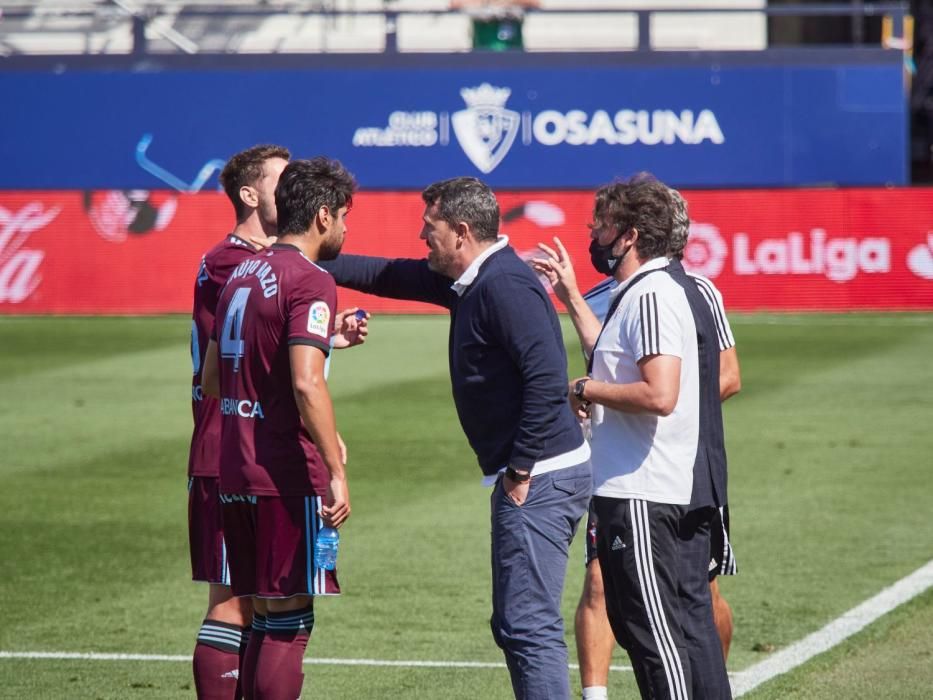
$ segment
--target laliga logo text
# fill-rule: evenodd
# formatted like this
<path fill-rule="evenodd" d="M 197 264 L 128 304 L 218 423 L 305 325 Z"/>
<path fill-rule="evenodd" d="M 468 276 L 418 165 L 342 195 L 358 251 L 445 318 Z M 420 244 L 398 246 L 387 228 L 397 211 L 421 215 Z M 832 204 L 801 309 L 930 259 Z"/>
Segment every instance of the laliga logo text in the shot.
<path fill-rule="evenodd" d="M 20 303 L 27 299 L 38 286 L 42 278 L 38 273 L 38 269 L 45 256 L 43 251 L 28 249 L 23 247 L 30 235 L 53 221 L 60 211 L 60 206 L 45 210 L 41 203 L 34 202 L 24 206 L 19 212 L 13 213 L 0 206 L 0 303 Z"/>
<path fill-rule="evenodd" d="M 764 239 L 751 251 L 747 234 L 742 233 L 736 234 L 733 243 L 735 273 L 739 275 L 772 274 L 823 274 L 832 281 L 843 282 L 853 279 L 859 271 L 867 273 L 886 273 L 890 271 L 890 241 L 885 238 L 827 238 L 825 229 L 811 229 L 808 248 L 802 233 L 791 232 L 783 239 L 776 238 Z"/>
<path fill-rule="evenodd" d="M 753 246 L 746 233 L 736 233 L 732 240 L 733 270 L 736 275 L 807 275 L 820 274 L 835 282 L 847 282 L 860 273 L 889 273 L 891 268 L 891 247 L 888 238 L 874 237 L 858 239 L 852 237 L 828 238 L 825 229 L 814 228 L 807 241 L 801 233 L 791 232 L 784 238 L 766 238 Z M 728 243 L 713 224 L 691 222 L 689 239 L 684 251 L 683 264 L 688 271 L 713 279 L 721 273 L 728 253 Z M 931 233 L 929 249 L 925 254 L 932 258 L 926 270 L 929 277 L 933 276 L 933 235 Z M 920 260 L 924 252 L 918 252 L 915 273 L 922 276 Z"/>
<path fill-rule="evenodd" d="M 915 246 L 908 254 L 907 263 L 908 268 L 917 276 L 927 280 L 933 280 L 933 232 L 928 232 L 926 236 L 926 243 Z"/>

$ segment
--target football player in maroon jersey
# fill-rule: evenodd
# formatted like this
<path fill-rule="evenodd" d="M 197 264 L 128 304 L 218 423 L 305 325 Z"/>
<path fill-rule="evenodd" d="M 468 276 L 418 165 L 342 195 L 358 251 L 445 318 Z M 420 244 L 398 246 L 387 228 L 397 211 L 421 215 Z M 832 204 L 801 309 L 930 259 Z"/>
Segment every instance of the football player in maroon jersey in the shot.
<path fill-rule="evenodd" d="M 206 355 L 203 382 L 205 392 L 220 395 L 221 433 L 220 488 L 233 594 L 251 597 L 262 626 L 254 624 L 242 673 L 242 688 L 246 698 L 297 698 L 303 685 L 302 659 L 314 621 L 313 596 L 339 594 L 336 572 L 316 568 L 312 555 L 316 535 L 323 526 L 339 527 L 351 513 L 344 464 L 324 369 L 335 328 L 336 288 L 333 278 L 314 261 L 336 257 L 343 242 L 355 181 L 340 163 L 323 158 L 289 163 L 280 177 L 275 196 L 278 220 L 278 240 L 269 249 L 244 261 L 232 272 L 218 302 L 214 328 Z M 342 330 L 352 344 L 355 314 L 345 315 Z"/>
<path fill-rule="evenodd" d="M 241 652 L 245 650 L 253 609 L 249 600 L 234 598 L 231 591 L 227 553 L 222 529 L 219 478 L 221 417 L 217 400 L 201 391 L 204 355 L 213 325 L 219 295 L 231 272 L 245 259 L 250 258 L 276 234 L 275 186 L 290 157 L 288 149 L 273 145 L 258 145 L 234 155 L 221 172 L 220 181 L 233 206 L 236 222 L 232 231 L 203 256 L 195 281 L 191 336 L 193 429 L 188 465 L 189 517 L 189 540 L 193 580 L 209 583 L 208 611 L 199 630 L 194 655 L 193 669 L 197 696 L 203 700 L 231 700 L 239 696 L 237 689 Z"/>

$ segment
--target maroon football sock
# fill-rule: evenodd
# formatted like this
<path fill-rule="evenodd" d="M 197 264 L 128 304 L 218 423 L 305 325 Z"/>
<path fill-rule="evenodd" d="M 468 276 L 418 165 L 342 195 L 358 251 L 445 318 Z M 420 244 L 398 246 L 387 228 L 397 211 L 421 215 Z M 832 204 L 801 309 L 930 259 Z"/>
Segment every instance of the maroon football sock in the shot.
<path fill-rule="evenodd" d="M 282 613 L 269 613 L 267 617 L 267 629 L 262 644 L 257 664 L 254 685 L 254 700 L 295 700 L 299 698 L 304 677 L 302 670 L 302 661 L 313 624 L 313 610 L 310 608 Z"/>
<path fill-rule="evenodd" d="M 238 682 L 235 696 L 236 700 L 240 700 L 243 696 L 243 664 L 251 633 L 251 627 L 246 627 L 243 630 L 238 656 Z"/>
<path fill-rule="evenodd" d="M 252 627 L 247 645 L 242 657 L 240 667 L 240 687 L 244 700 L 254 700 L 255 696 L 254 691 L 256 667 L 266 628 L 266 617 L 256 612 L 253 617 Z"/>
<path fill-rule="evenodd" d="M 241 640 L 242 630 L 239 626 L 212 620 L 204 620 L 198 635 L 198 639 L 193 658 L 193 671 L 197 696 L 199 700 L 236 700 L 239 675 L 239 648 Z"/>

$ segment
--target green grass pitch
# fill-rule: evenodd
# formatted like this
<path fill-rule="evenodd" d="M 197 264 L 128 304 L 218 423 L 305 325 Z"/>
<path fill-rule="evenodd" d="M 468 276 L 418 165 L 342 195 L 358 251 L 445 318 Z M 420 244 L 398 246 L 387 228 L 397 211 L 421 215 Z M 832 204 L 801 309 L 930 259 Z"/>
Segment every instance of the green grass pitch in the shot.
<path fill-rule="evenodd" d="M 0 318 L 0 650 L 190 654 L 206 601 L 206 589 L 188 580 L 185 469 L 190 432 L 188 318 Z M 734 320 L 745 389 L 725 405 L 733 526 L 741 576 L 721 582 L 735 613 L 736 630 L 729 670 L 738 671 L 766 657 L 766 649 L 788 646 L 933 558 L 933 316 L 920 314 L 868 315 L 735 316 Z M 447 377 L 446 317 L 376 317 L 366 346 L 334 355 L 331 380 L 340 429 L 350 449 L 349 473 L 353 515 L 343 531 L 340 560 L 343 597 L 319 601 L 308 658 L 502 662 L 489 632 L 488 492 L 456 420 Z M 750 694 L 754 698 L 927 698 L 933 683 L 933 596 L 929 591 L 835 649 Z M 0 698 L 193 698 L 188 663 L 0 659 Z M 500 668 L 412 668 L 307 665 L 304 698 L 506 699 L 511 697 L 507 672 Z M 564 601 L 565 619 L 571 622 L 583 575 L 580 541 L 574 545 Z M 631 674 L 616 671 L 611 678 L 611 698 L 636 698 Z M 582 370 L 574 335 L 564 324 L 573 373 Z"/>

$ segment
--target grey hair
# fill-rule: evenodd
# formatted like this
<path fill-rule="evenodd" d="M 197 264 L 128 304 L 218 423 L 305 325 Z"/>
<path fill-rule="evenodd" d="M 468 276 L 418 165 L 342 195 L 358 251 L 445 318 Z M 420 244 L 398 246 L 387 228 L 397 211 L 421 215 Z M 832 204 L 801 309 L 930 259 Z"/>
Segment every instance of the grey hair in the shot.
<path fill-rule="evenodd" d="M 498 237 L 500 216 L 499 205 L 493 192 L 484 182 L 472 177 L 459 177 L 431 184 L 422 193 L 423 201 L 429 206 L 437 205 L 438 217 L 453 228 L 460 222 L 468 223 L 476 240 L 494 240 Z"/>
<path fill-rule="evenodd" d="M 672 258 L 681 259 L 683 255 L 689 235 L 689 229 L 690 223 L 687 203 L 681 194 L 673 188 L 669 188 L 669 192 L 672 200 L 672 227 L 670 240 L 667 255 Z"/>

